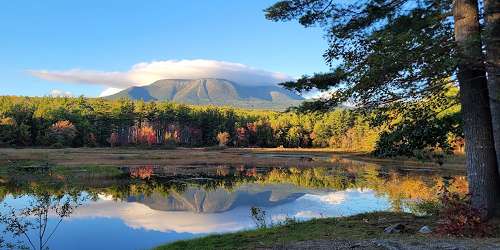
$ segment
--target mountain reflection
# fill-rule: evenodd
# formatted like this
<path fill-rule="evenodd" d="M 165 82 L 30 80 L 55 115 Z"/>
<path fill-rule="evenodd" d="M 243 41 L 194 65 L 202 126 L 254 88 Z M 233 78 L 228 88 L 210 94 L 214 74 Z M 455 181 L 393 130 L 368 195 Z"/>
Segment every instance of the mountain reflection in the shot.
<path fill-rule="evenodd" d="M 45 214 L 45 222 L 72 223 L 98 218 L 118 219 L 131 229 L 196 234 L 235 231 L 254 226 L 248 213 L 252 206 L 263 207 L 276 222 L 288 217 L 303 219 L 318 217 L 342 216 L 377 210 L 411 210 L 415 201 L 437 199 L 438 192 L 445 183 L 445 178 L 438 173 L 403 171 L 387 169 L 377 165 L 354 162 L 340 162 L 335 168 L 270 168 L 250 166 L 212 166 L 184 168 L 180 169 L 158 166 L 110 167 L 98 167 L 94 166 L 65 168 L 61 167 L 28 168 L 18 167 L 2 168 L 0 174 L 0 198 L 4 206 L 1 210 L 3 229 L 11 226 L 7 216 L 11 208 L 29 210 L 34 203 L 27 200 L 51 201 L 45 204 Z M 468 186 L 463 175 L 445 176 L 450 190 L 465 192 Z M 63 198 L 68 199 L 74 203 L 63 216 L 57 212 L 62 203 L 55 206 L 50 205 Z M 18 213 L 19 221 L 34 221 L 40 214 Z M 14 242 L 16 236 L 9 239 Z M 90 227 L 88 233 L 93 233 Z"/>

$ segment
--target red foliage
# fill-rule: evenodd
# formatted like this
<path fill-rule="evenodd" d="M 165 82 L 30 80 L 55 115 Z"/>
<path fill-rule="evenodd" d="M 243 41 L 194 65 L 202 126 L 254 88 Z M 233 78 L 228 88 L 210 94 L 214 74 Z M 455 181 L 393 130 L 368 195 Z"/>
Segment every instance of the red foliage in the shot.
<path fill-rule="evenodd" d="M 145 166 L 144 166 L 133 168 L 130 169 L 130 176 L 133 178 L 146 179 L 150 179 L 154 172 L 154 169 L 152 165 L 147 165 Z"/>
<path fill-rule="evenodd" d="M 156 143 L 156 134 L 154 130 L 151 126 L 144 126 L 140 128 L 139 127 L 137 135 L 137 139 L 140 144 L 145 144 L 152 145 Z"/>
<path fill-rule="evenodd" d="M 254 167 L 252 168 L 248 170 L 247 169 L 245 175 L 248 177 L 256 177 L 257 175 L 257 169 L 258 168 Z"/>
<path fill-rule="evenodd" d="M 445 189 L 441 197 L 441 201 L 443 206 L 440 212 L 440 222 L 436 230 L 437 233 L 443 235 L 461 237 L 483 237 L 490 236 L 495 228 L 486 221 L 482 219 L 483 212 L 482 210 L 473 208 L 470 201 L 470 196 L 461 196 L 457 193 L 450 192 Z"/>
<path fill-rule="evenodd" d="M 257 125 L 254 123 L 247 123 L 247 126 L 246 127 L 249 133 L 252 134 L 256 134 L 257 130 Z"/>
<path fill-rule="evenodd" d="M 236 146 L 248 146 L 248 139 L 249 135 L 247 129 L 243 127 L 241 127 L 236 129 Z"/>

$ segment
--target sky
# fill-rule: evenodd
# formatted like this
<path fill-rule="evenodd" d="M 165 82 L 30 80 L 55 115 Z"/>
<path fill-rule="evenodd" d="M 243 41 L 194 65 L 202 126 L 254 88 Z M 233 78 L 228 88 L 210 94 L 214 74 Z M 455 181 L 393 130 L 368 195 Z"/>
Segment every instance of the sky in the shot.
<path fill-rule="evenodd" d="M 51 94 L 95 97 L 132 86 L 149 84 L 157 80 L 169 78 L 224 78 L 248 85 L 259 84 L 273 84 L 316 72 L 324 72 L 328 69 L 321 56 L 328 45 L 320 28 L 304 28 L 296 22 L 276 23 L 265 19 L 263 9 L 273 4 L 274 0 L 240 0 L 236 1 L 218 0 L 203 1 L 197 0 L 84 0 L 77 1 L 57 0 L 17 0 L 2 2 L 0 6 L 0 29 L 3 34 L 0 40 L 0 95 L 42 96 Z"/>

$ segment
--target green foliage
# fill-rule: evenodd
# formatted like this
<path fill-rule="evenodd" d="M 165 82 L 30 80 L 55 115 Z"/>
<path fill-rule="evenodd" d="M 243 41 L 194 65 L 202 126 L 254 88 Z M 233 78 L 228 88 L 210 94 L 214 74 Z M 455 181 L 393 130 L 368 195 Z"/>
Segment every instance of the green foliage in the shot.
<path fill-rule="evenodd" d="M 0 146 L 7 146 L 12 145 L 15 143 L 16 139 L 16 126 L 17 126 L 15 122 L 12 118 L 4 118 L 0 120 Z"/>
<path fill-rule="evenodd" d="M 47 141 L 48 139 L 50 145 L 62 145 L 58 147 L 67 146 L 71 146 L 75 137 L 76 137 L 78 131 L 77 130 L 75 126 L 70 122 L 65 120 L 66 121 L 59 121 L 55 123 L 48 129 L 47 134 Z"/>
<path fill-rule="evenodd" d="M 456 105 L 445 110 L 439 108 L 444 99 L 448 102 L 455 96 L 451 94 L 429 100 L 402 104 L 399 109 L 392 107 L 365 113 L 347 109 L 338 109 L 324 113 L 311 113 L 260 111 L 208 106 L 189 106 L 166 102 L 150 102 L 123 100 L 116 101 L 82 98 L 56 98 L 0 97 L 0 145 L 69 147 L 121 146 L 173 147 L 180 146 L 213 146 L 219 144 L 240 147 L 254 146 L 263 147 L 328 147 L 345 150 L 371 152 L 377 144 L 376 153 L 381 156 L 404 155 L 415 155 L 416 150 L 431 148 L 451 149 L 451 141 L 460 141 L 461 133 L 461 126 Z M 380 121 L 373 118 L 385 118 Z"/>
<path fill-rule="evenodd" d="M 387 107 L 379 109 L 375 123 L 385 123 L 388 129 L 381 133 L 374 153 L 379 156 L 395 156 L 399 155 L 416 156 L 420 156 L 423 158 L 430 158 L 425 154 L 432 156 L 436 148 L 445 153 L 451 153 L 454 147 L 453 142 L 450 138 L 463 137 L 462 126 L 462 122 L 460 114 L 460 107 L 457 103 L 457 92 L 456 88 L 450 88 L 443 94 L 436 95 L 417 102 L 407 102 L 397 103 Z"/>
<path fill-rule="evenodd" d="M 321 91 L 334 90 L 330 97 L 304 104 L 303 109 L 327 109 L 348 101 L 358 106 L 377 107 L 399 100 L 414 100 L 424 98 L 443 91 L 443 85 L 456 82 L 450 78 L 456 72 L 457 64 L 454 59 L 456 53 L 453 32 L 453 23 L 449 17 L 452 7 L 452 0 L 376 0 L 354 1 L 308 0 L 281 0 L 265 10 L 266 18 L 273 21 L 289 21 L 297 19 L 305 27 L 316 25 L 324 27 L 329 46 L 324 55 L 326 63 L 332 67 L 331 71 L 303 77 L 295 81 L 282 83 L 285 87 L 298 91 L 317 89 Z"/>
<path fill-rule="evenodd" d="M 419 215 L 435 216 L 439 215 L 440 212 L 442 208 L 442 204 L 439 201 L 435 200 L 423 200 L 425 201 L 420 201 L 414 204 L 411 204 L 411 211 L 416 214 Z"/>

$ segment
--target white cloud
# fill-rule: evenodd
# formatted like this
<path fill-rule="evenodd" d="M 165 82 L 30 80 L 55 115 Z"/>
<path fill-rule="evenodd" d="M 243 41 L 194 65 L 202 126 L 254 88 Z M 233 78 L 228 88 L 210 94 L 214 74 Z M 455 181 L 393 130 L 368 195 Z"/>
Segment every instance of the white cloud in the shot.
<path fill-rule="evenodd" d="M 272 85 L 281 82 L 294 79 L 292 77 L 282 73 L 258 69 L 239 63 L 212 60 L 199 59 L 195 60 L 173 60 L 144 62 L 133 65 L 130 70 L 122 72 L 112 72 L 89 70 L 75 69 L 60 71 L 38 70 L 33 70 L 27 71 L 34 76 L 46 80 L 59 82 L 83 84 L 94 84 L 109 87 L 100 95 L 133 86 L 141 86 L 150 84 L 157 80 L 166 79 L 185 79 L 208 78 L 220 78 L 230 80 L 243 85 Z"/>
<path fill-rule="evenodd" d="M 116 88 L 111 87 L 106 89 L 100 93 L 99 97 L 102 97 L 111 95 L 115 94 L 119 92 L 124 89 Z"/>
<path fill-rule="evenodd" d="M 58 89 L 55 89 L 51 90 L 48 94 L 48 96 L 55 97 L 72 97 L 74 96 L 71 92 L 59 90 Z"/>

